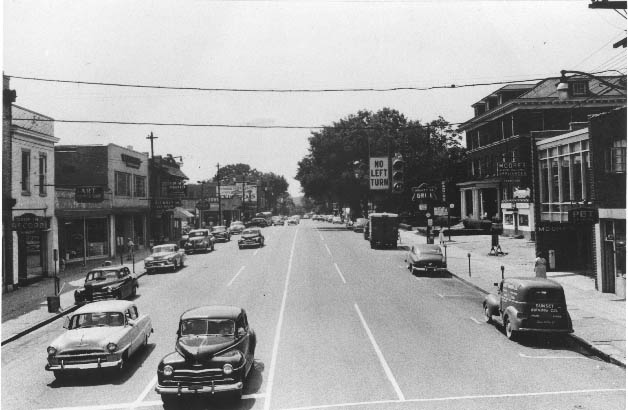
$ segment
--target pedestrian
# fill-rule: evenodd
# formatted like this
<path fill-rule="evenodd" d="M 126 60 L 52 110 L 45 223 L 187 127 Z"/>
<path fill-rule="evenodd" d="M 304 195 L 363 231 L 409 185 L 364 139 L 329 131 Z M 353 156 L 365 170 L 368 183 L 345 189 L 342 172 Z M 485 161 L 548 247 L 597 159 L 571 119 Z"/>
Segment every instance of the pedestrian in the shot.
<path fill-rule="evenodd" d="M 444 245 L 445 241 L 444 235 L 444 231 L 441 226 L 441 229 L 439 231 L 439 242 L 441 246 Z"/>
<path fill-rule="evenodd" d="M 536 258 L 534 267 L 535 275 L 538 278 L 546 278 L 547 264 L 547 260 L 543 257 L 541 252 L 538 252 Z"/>

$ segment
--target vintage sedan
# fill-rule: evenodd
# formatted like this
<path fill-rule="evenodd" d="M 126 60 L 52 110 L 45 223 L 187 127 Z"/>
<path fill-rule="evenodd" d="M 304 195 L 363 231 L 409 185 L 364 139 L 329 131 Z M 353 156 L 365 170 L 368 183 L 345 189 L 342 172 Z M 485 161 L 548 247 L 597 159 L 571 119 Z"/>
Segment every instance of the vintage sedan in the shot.
<path fill-rule="evenodd" d="M 440 246 L 433 244 L 421 244 L 419 245 L 412 246 L 407 255 L 405 261 L 409 270 L 414 274 L 417 271 L 423 271 L 427 273 L 434 272 L 447 272 L 447 262 Z"/>
<path fill-rule="evenodd" d="M 364 232 L 365 227 L 368 222 L 368 219 L 364 218 L 357 218 L 353 225 L 353 231 L 356 232 Z"/>
<path fill-rule="evenodd" d="M 239 307 L 229 306 L 203 306 L 186 311 L 181 315 L 177 332 L 175 351 L 165 356 L 160 362 L 157 369 L 157 384 L 155 389 L 160 395 L 165 406 L 175 405 L 181 396 L 202 394 L 207 395 L 219 394 L 240 397 L 247 377 L 253 367 L 256 338 L 255 332 L 249 326 L 245 310 Z"/>
<path fill-rule="evenodd" d="M 239 249 L 246 247 L 263 247 L 265 239 L 261 232 L 260 228 L 248 228 L 243 231 L 241 236 L 238 241 L 238 245 Z"/>
<path fill-rule="evenodd" d="M 184 250 L 180 249 L 178 245 L 174 244 L 163 244 L 161 245 L 157 245 L 152 248 L 152 252 L 150 256 L 144 259 L 144 266 L 147 273 L 151 274 L 159 270 L 167 269 L 175 272 L 180 267 L 184 266 L 186 256 Z"/>
<path fill-rule="evenodd" d="M 70 317 L 66 317 L 64 326 L 67 330 L 50 344 L 47 349 L 47 364 L 44 369 L 52 372 L 57 379 L 68 372 L 94 369 L 115 368 L 123 370 L 128 359 L 143 346 L 147 345 L 149 336 L 153 331 L 151 320 L 148 315 L 139 313 L 136 305 L 129 301 L 102 301 L 86 305 L 75 311 Z"/>
<path fill-rule="evenodd" d="M 188 238 L 184 246 L 185 253 L 188 254 L 195 252 L 202 251 L 206 252 L 210 250 L 213 251 L 214 249 L 214 243 L 215 239 L 208 229 L 193 229 L 188 234 Z"/>
<path fill-rule="evenodd" d="M 484 315 L 487 323 L 493 323 L 493 316 L 498 316 L 502 323 L 507 337 L 511 340 L 515 340 L 520 333 L 528 332 L 561 334 L 573 332 L 572 320 L 568 312 L 563 288 L 559 283 L 549 279 L 532 277 L 513 277 L 504 279 L 499 284 L 495 283 L 498 288 L 496 294 L 488 294 L 485 298 L 483 304 Z"/>
<path fill-rule="evenodd" d="M 230 241 L 230 234 L 226 226 L 222 225 L 217 225 L 219 226 L 214 226 L 211 228 L 211 232 L 217 242 L 218 241 L 226 242 Z"/>
<path fill-rule="evenodd" d="M 229 229 L 229 233 L 232 235 L 241 234 L 245 227 L 244 223 L 243 223 L 239 221 L 235 221 L 230 224 Z"/>
<path fill-rule="evenodd" d="M 135 298 L 138 286 L 137 278 L 130 271 L 128 267 L 122 266 L 107 266 L 94 269 L 87 273 L 83 287 L 75 290 L 74 295 L 75 303 L 80 304 L 109 299 L 114 299 Z"/>
<path fill-rule="evenodd" d="M 265 218 L 258 217 L 254 218 L 253 218 L 244 225 L 247 227 L 259 227 L 263 228 L 268 226 L 268 223 Z"/>

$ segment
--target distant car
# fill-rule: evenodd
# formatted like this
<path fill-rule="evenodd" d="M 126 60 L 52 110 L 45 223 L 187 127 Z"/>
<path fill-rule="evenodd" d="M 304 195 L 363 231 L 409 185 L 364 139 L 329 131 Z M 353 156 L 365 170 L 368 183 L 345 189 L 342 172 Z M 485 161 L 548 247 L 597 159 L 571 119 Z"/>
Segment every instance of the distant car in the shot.
<path fill-rule="evenodd" d="M 334 216 L 331 221 L 333 225 L 334 224 L 342 224 L 342 218 L 339 216 Z"/>
<path fill-rule="evenodd" d="M 280 216 L 273 216 L 272 219 L 272 225 L 275 226 L 283 226 L 284 224 L 283 218 Z"/>
<path fill-rule="evenodd" d="M 214 250 L 214 238 L 208 229 L 196 229 L 190 231 L 188 235 L 188 239 L 184 246 L 185 253 L 188 254 L 200 251 L 205 251 Z"/>
<path fill-rule="evenodd" d="M 219 225 L 218 226 L 214 226 L 211 228 L 211 232 L 217 242 L 218 241 L 226 242 L 230 241 L 230 234 L 226 227 L 227 226 Z"/>
<path fill-rule="evenodd" d="M 241 236 L 238 241 L 238 245 L 239 249 L 246 247 L 264 247 L 264 237 L 261 232 L 260 228 L 247 228 L 242 232 Z"/>
<path fill-rule="evenodd" d="M 122 266 L 115 267 L 110 266 L 92 269 L 87 273 L 83 287 L 75 290 L 74 297 L 76 304 L 80 304 L 85 303 L 108 299 L 117 299 L 132 298 L 136 296 L 138 285 L 137 278 L 130 272 L 129 268 Z"/>
<path fill-rule="evenodd" d="M 497 288 L 497 294 L 488 294 L 485 298 L 483 304 L 484 315 L 487 323 L 493 323 L 493 316 L 498 316 L 502 323 L 507 337 L 511 340 L 515 340 L 518 335 L 525 332 L 548 333 L 572 333 L 573 329 L 571 317 L 568 312 L 564 291 L 561 285 L 553 280 L 533 277 L 514 277 L 504 279 L 499 283 L 494 283 Z"/>
<path fill-rule="evenodd" d="M 427 273 L 432 272 L 447 272 L 447 264 L 441 248 L 439 245 L 431 244 L 422 244 L 418 245 L 412 246 L 406 257 L 407 268 L 413 273 L 417 271 L 423 271 Z"/>
<path fill-rule="evenodd" d="M 364 232 L 365 227 L 368 222 L 369 221 L 365 218 L 357 218 L 353 225 L 353 231 L 356 232 Z"/>
<path fill-rule="evenodd" d="M 160 245 L 153 246 L 151 255 L 144 259 L 144 266 L 147 273 L 151 274 L 159 270 L 165 269 L 175 271 L 180 267 L 184 267 L 185 259 L 186 256 L 184 250 L 181 250 L 177 244 L 163 244 Z"/>
<path fill-rule="evenodd" d="M 265 227 L 269 226 L 265 218 L 252 218 L 251 220 L 246 223 L 245 224 L 246 227 Z"/>
<path fill-rule="evenodd" d="M 232 306 L 203 306 L 186 311 L 180 316 L 175 351 L 167 355 L 159 362 L 157 370 L 157 384 L 154 390 L 160 395 L 165 407 L 176 406 L 182 396 L 215 395 L 232 395 L 240 399 L 248 375 L 253 368 L 256 343 L 256 334 L 250 326 L 244 309 Z"/>
<path fill-rule="evenodd" d="M 291 218 L 293 217 L 289 218 L 288 217 L 286 224 L 289 225 L 296 225 L 300 222 L 295 218 Z"/>
<path fill-rule="evenodd" d="M 230 224 L 229 229 L 229 233 L 232 235 L 241 234 L 241 233 L 245 228 L 245 224 L 239 221 L 235 221 Z"/>
<path fill-rule="evenodd" d="M 148 339 L 153 330 L 150 316 L 139 313 L 136 305 L 129 301 L 102 301 L 86 305 L 80 308 L 67 317 L 64 327 L 67 331 L 55 339 L 47 348 L 47 364 L 44 369 L 53 372 L 56 378 L 62 377 L 66 372 L 93 369 L 116 368 L 124 371 L 128 358 L 142 347 L 148 345 Z"/>
<path fill-rule="evenodd" d="M 351 219 L 347 218 L 345 224 L 345 225 L 347 229 L 351 229 L 351 230 L 353 229 L 353 225 L 354 223 Z"/>

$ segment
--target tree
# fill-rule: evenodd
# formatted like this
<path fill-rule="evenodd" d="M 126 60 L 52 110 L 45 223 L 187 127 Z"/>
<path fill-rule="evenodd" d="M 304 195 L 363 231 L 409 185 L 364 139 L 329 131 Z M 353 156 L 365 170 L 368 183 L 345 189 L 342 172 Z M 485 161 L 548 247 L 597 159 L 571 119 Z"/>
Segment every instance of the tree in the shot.
<path fill-rule="evenodd" d="M 308 155 L 299 162 L 296 178 L 301 184 L 305 195 L 313 200 L 325 202 L 328 211 L 332 202 L 338 202 L 343 206 L 349 205 L 354 215 L 360 215 L 366 207 L 367 197 L 391 210 L 411 209 L 411 187 L 424 182 L 433 183 L 447 178 L 453 167 L 452 161 L 458 161 L 461 157 L 460 136 L 442 116 L 424 125 L 417 121 L 408 120 L 404 115 L 393 109 L 384 108 L 378 112 L 360 111 L 336 122 L 329 126 L 312 133 Z M 406 164 L 406 182 L 404 190 L 394 201 L 396 209 L 391 209 L 392 202 L 388 193 L 369 193 L 368 180 L 369 157 L 384 156 L 391 156 L 398 152 L 404 157 Z"/>

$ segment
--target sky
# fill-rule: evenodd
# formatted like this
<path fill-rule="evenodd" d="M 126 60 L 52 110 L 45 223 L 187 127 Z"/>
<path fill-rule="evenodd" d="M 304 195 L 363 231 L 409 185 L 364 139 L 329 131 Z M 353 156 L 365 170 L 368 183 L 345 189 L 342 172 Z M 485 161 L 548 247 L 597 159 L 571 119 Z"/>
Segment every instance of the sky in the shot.
<path fill-rule="evenodd" d="M 523 80 L 558 76 L 562 69 L 592 72 L 614 69 L 626 74 L 626 48 L 613 49 L 612 44 L 626 36 L 626 18 L 615 11 L 589 9 L 587 1 L 254 1 L 3 0 L 2 66 L 17 94 L 16 104 L 58 120 L 315 127 L 329 125 L 361 110 L 377 111 L 385 107 L 396 109 L 409 119 L 427 122 L 441 116 L 451 123 L 461 123 L 474 116 L 470 106 L 501 86 L 492 85 L 424 91 L 291 93 L 179 90 L 101 86 L 27 80 L 12 77 L 174 87 L 250 89 L 324 89 L 422 87 Z M 55 135 L 62 144 L 116 144 L 144 152 L 150 152 L 149 133 L 155 134 L 155 155 L 182 156 L 182 169 L 192 183 L 215 176 L 217 164 L 246 163 L 259 170 L 285 176 L 292 196 L 302 195 L 296 176 L 298 161 L 308 154 L 308 138 L 315 129 L 271 129 L 55 122 Z"/>

